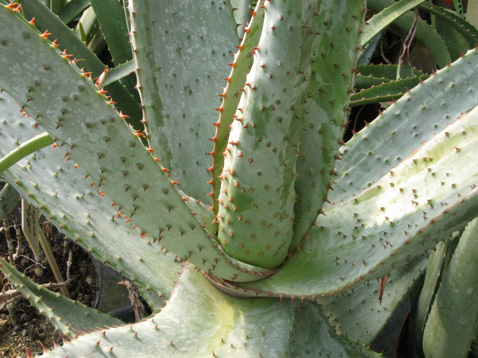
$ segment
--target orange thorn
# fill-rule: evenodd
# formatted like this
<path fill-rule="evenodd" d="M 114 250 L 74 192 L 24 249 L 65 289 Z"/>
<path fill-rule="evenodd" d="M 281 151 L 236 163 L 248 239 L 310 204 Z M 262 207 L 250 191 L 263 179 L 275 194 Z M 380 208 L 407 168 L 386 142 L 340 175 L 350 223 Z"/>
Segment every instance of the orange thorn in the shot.
<path fill-rule="evenodd" d="M 11 4 L 10 4 L 6 6 L 8 9 L 13 10 L 18 3 L 16 2 Z"/>
<path fill-rule="evenodd" d="M 43 39 L 47 39 L 48 36 L 52 34 L 47 31 L 49 30 L 47 30 L 41 35 L 40 35 Z"/>

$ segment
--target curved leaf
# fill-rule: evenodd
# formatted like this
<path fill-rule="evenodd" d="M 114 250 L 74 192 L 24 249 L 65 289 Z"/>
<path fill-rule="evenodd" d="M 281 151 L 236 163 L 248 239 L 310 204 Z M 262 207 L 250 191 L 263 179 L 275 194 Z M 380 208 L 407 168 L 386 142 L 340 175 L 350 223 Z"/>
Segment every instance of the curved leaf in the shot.
<path fill-rule="evenodd" d="M 426 0 L 400 0 L 385 8 L 376 14 L 369 20 L 367 21 L 367 25 L 364 29 L 364 32 L 361 38 L 361 46 L 365 46 L 370 40 L 382 31 L 394 21 L 406 12 L 416 7 L 420 4 Z"/>
<path fill-rule="evenodd" d="M 349 289 L 365 281 L 385 276 L 395 267 L 399 267 L 431 248 L 454 232 L 461 229 L 478 214 L 478 167 L 475 153 L 478 148 L 478 107 L 437 134 L 417 152 L 383 177 L 368 189 L 348 201 L 324 209 L 324 214 L 317 218 L 316 225 L 308 235 L 309 241 L 305 241 L 298 252 L 293 255 L 275 275 L 260 282 L 240 285 L 240 290 L 250 290 L 250 294 L 315 297 Z"/>

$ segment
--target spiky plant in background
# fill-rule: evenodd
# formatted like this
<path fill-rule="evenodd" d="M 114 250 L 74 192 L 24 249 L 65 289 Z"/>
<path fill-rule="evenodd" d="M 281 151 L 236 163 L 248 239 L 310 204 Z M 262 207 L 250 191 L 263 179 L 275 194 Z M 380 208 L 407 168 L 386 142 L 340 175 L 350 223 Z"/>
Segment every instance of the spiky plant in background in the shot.
<path fill-rule="evenodd" d="M 37 286 L 2 259 L 1 270 L 32 303 L 72 340 L 43 356 L 256 357 L 378 356 L 367 348 L 427 265 L 424 254 L 477 216 L 477 107 L 478 51 L 471 51 L 415 87 L 346 144 L 342 145 L 343 130 L 346 126 L 362 32 L 378 30 L 393 17 L 385 9 L 378 21 L 364 28 L 365 0 L 259 1 L 250 18 L 246 1 L 133 1 L 128 2 L 129 34 L 142 113 L 138 116 L 134 98 L 117 81 L 106 91 L 100 86 L 113 81 L 103 76 L 94 85 L 90 71 L 99 77 L 102 69 L 82 44 L 70 39 L 70 33 L 38 2 L 25 2 L 23 8 L 30 21 L 25 20 L 18 4 L 0 5 L 0 144 L 2 176 L 66 235 L 133 281 L 153 310 L 152 316 L 131 326 Z M 103 31 L 117 66 L 132 53 L 114 49 L 113 43 L 126 43 L 104 26 Z M 49 32 L 37 31 L 47 21 L 64 40 L 49 42 Z M 403 13 L 422 1 L 399 1 L 392 10 Z M 473 38 L 477 31 L 455 16 L 456 27 Z M 122 19 L 121 5 L 112 0 L 111 5 Z M 118 20 L 120 24 L 108 28 L 126 29 L 126 22 Z M 244 26 L 242 41 L 236 25 Z M 52 142 L 31 156 L 24 155 Z M 387 285 L 379 292 L 378 278 Z M 73 47 L 60 52 L 58 45 Z M 367 101 L 366 93 L 356 101 Z M 103 2 L 90 1 L 96 8 Z"/>

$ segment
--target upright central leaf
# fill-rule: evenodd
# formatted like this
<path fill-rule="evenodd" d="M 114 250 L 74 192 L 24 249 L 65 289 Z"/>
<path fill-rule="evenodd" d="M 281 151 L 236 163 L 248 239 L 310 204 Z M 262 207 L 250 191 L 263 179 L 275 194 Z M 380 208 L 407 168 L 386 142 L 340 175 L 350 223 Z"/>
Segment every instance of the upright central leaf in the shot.
<path fill-rule="evenodd" d="M 292 238 L 295 195 L 296 163 L 307 83 L 304 79 L 310 72 L 310 44 L 316 35 L 309 28 L 316 12 L 317 1 L 280 1 L 266 2 L 264 24 L 259 44 L 254 55 L 254 63 L 247 77 L 244 93 L 239 103 L 226 150 L 219 201 L 218 218 L 220 225 L 218 237 L 226 252 L 239 260 L 267 268 L 278 267 L 285 258 Z"/>

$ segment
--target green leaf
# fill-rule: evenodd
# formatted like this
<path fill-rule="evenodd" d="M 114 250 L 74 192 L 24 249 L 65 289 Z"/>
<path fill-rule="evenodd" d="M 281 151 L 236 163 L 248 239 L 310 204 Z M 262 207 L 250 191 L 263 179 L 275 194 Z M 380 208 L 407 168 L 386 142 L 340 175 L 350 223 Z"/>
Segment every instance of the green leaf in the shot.
<path fill-rule="evenodd" d="M 444 130 L 448 124 L 453 122 L 463 113 L 467 113 L 478 104 L 475 87 L 478 80 L 478 53 L 474 51 L 468 53 L 464 58 L 457 61 L 452 65 L 432 76 L 422 84 L 413 89 L 369 125 L 351 139 L 341 150 L 341 160 L 337 162 L 334 190 L 329 192 L 329 200 L 334 203 L 349 200 L 371 185 L 394 167 L 398 166 L 425 142 L 433 139 L 433 133 Z M 394 148 L 393 153 L 389 153 L 390 146 Z"/>
<path fill-rule="evenodd" d="M 122 325 L 124 324 L 121 320 L 114 318 L 66 297 L 58 293 L 55 293 L 37 284 L 14 268 L 4 259 L 0 257 L 0 269 L 8 280 L 13 283 L 18 291 L 31 302 L 32 306 L 38 309 L 40 314 L 46 317 L 59 331 L 68 336 L 73 337 L 80 333 Z"/>
<path fill-rule="evenodd" d="M 291 249 L 296 247 L 310 228 L 327 198 L 329 187 L 338 156 L 338 152 L 349 111 L 349 99 L 353 84 L 353 80 L 358 53 L 361 30 L 364 24 L 365 1 L 357 0 L 344 2 L 338 7 L 336 1 L 321 1 L 315 31 L 318 35 L 312 44 L 311 63 L 311 75 L 308 79 L 307 98 L 305 106 L 305 113 L 301 129 L 301 143 L 299 147 L 299 156 L 296 164 L 298 177 L 295 186 L 298 199 L 295 204 L 294 233 L 293 243 Z"/>
<path fill-rule="evenodd" d="M 75 168 L 75 163 L 71 160 L 65 161 L 65 152 L 60 148 L 54 149 L 50 146 L 23 160 L 2 174 L 26 200 L 42 211 L 43 215 L 56 225 L 63 233 L 89 251 L 97 259 L 116 269 L 135 282 L 153 309 L 159 309 L 164 303 L 159 297 L 167 297 L 172 289 L 180 268 L 174 261 L 174 257 L 164 255 L 156 245 L 150 245 L 147 240 L 140 240 L 140 229 L 131 230 L 131 225 L 121 218 L 117 218 L 118 210 L 111 207 L 111 201 L 104 197 L 98 195 L 98 188 L 88 186 L 91 181 L 85 180 L 86 173 L 80 168 Z M 19 113 L 16 102 L 4 92 L 0 94 L 0 155 L 8 153 L 18 145 L 41 133 L 41 127 L 35 127 L 34 120 Z M 138 258 L 137 252 L 141 253 Z"/>
<path fill-rule="evenodd" d="M 58 15 L 61 21 L 68 25 L 72 21 L 90 6 L 90 0 L 70 0 L 60 11 Z"/>
<path fill-rule="evenodd" d="M 427 259 L 423 256 L 408 262 L 406 266 L 394 269 L 388 274 L 381 301 L 379 301 L 380 293 L 380 285 L 378 280 L 372 280 L 342 294 L 337 294 L 320 301 L 321 310 L 338 333 L 345 336 L 352 341 L 368 346 L 389 320 L 399 305 L 404 301 L 411 290 L 420 282 L 427 264 Z"/>
<path fill-rule="evenodd" d="M 369 20 L 367 22 L 367 26 L 365 26 L 363 34 L 361 38 L 361 46 L 365 46 L 370 40 L 382 31 L 393 22 L 402 15 L 408 11 L 416 7 L 420 4 L 426 0 L 400 0 L 385 8 L 376 14 Z"/>
<path fill-rule="evenodd" d="M 18 205 L 20 197 L 16 190 L 9 184 L 7 182 L 0 191 L 0 219 L 6 218 Z"/>
<path fill-rule="evenodd" d="M 419 17 L 415 38 L 425 45 L 435 59 L 440 68 L 444 68 L 451 60 L 449 52 L 443 40 L 434 28 L 421 19 Z M 394 21 L 393 25 L 397 26 L 402 32 L 406 34 L 409 32 L 414 20 L 414 15 L 411 13 L 405 13 Z M 367 6 L 374 11 L 378 12 L 387 7 L 396 3 L 392 0 L 367 0 Z"/>
<path fill-rule="evenodd" d="M 311 303 L 299 304 L 289 301 L 281 301 L 277 299 L 251 299 L 247 300 L 230 297 L 215 289 L 206 279 L 189 267 L 181 276 L 181 280 L 168 304 L 161 312 L 150 319 L 127 326 L 110 329 L 103 334 L 98 332 L 83 336 L 53 351 L 46 353 L 43 357 L 101 357 L 112 353 L 121 357 L 137 356 L 139 351 L 144 356 L 185 358 L 190 357 L 226 357 L 249 358 L 265 356 L 281 358 L 294 357 L 316 357 L 320 356 L 341 357 L 380 357 L 378 355 L 337 335 L 321 315 L 317 306 Z"/>
<path fill-rule="evenodd" d="M 388 82 L 396 80 L 399 69 L 397 65 L 384 64 L 375 65 L 366 65 L 358 66 L 357 71 L 359 72 L 355 78 L 356 84 L 361 88 L 365 88 L 370 86 L 359 85 L 361 84 L 356 83 L 362 78 L 370 77 L 377 80 L 381 80 L 383 84 L 383 82 Z M 411 77 L 420 77 L 424 80 L 423 76 L 428 76 L 424 73 L 419 70 L 415 69 L 411 69 L 412 72 Z M 380 83 L 372 83 L 375 84 L 382 84 Z"/>
<path fill-rule="evenodd" d="M 425 355 L 436 357 L 468 357 L 475 330 L 478 314 L 478 307 L 476 303 L 476 291 L 478 287 L 477 264 L 478 246 L 476 242 L 478 231 L 478 221 L 475 219 L 467 225 L 459 241 L 449 265 L 444 274 L 429 315 L 423 335 L 423 350 Z"/>
<path fill-rule="evenodd" d="M 224 153 L 227 146 L 230 131 L 241 95 L 241 91 L 246 81 L 246 76 L 249 72 L 252 66 L 254 57 L 253 54 L 258 44 L 262 30 L 264 18 L 264 1 L 259 1 L 256 6 L 254 14 L 245 34 L 239 46 L 239 51 L 235 54 L 231 72 L 227 79 L 227 83 L 222 96 L 223 100 L 220 107 L 219 118 L 215 125 L 217 127 L 214 139 L 214 149 L 211 153 L 213 156 L 213 164 L 209 170 L 211 170 L 212 182 L 213 191 L 212 189 L 213 198 L 218 198 L 220 193 L 221 183 L 220 177 L 222 173 L 224 165 Z M 213 199 L 214 214 L 218 213 L 218 206 Z"/>
<path fill-rule="evenodd" d="M 463 228 L 466 223 L 477 215 L 478 200 L 477 191 L 478 166 L 468 165 L 477 161 L 474 154 L 478 147 L 478 106 L 436 135 L 418 151 L 371 186 L 350 200 L 332 205 L 324 209 L 324 215 L 317 217 L 316 226 L 308 233 L 308 239 L 275 275 L 261 282 L 241 285 L 241 289 L 252 290 L 251 294 L 272 295 L 286 295 L 294 297 L 316 297 L 352 288 L 362 282 L 387 275 L 394 267 L 399 267 L 431 248 L 454 232 Z"/>
<path fill-rule="evenodd" d="M 151 1 L 129 1 L 129 10 L 131 14 L 131 39 L 138 67 L 137 76 L 144 109 L 144 119 L 151 146 L 161 160 L 163 166 L 171 170 L 171 179 L 180 182 L 179 187 L 188 194 L 210 205 L 211 199 L 206 195 L 212 189 L 207 183 L 210 179 L 210 174 L 204 169 L 210 167 L 211 159 L 207 154 L 213 149 L 209 139 L 214 137 L 215 128 L 213 124 L 218 117 L 216 109 L 221 105 L 220 97 L 221 87 L 225 87 L 234 48 L 239 43 L 233 11 L 229 3 L 216 2 Z M 211 36 L 217 29 L 221 29 L 221 36 Z"/>
<path fill-rule="evenodd" d="M 111 53 L 114 64 L 119 65 L 132 59 L 132 50 L 129 41 L 128 32 L 129 32 L 125 14 L 125 10 L 119 0 L 90 0 L 92 8 L 93 8 L 105 39 L 108 46 L 108 51 Z"/>
<path fill-rule="evenodd" d="M 99 77 L 106 67 L 96 56 L 93 52 L 88 49 L 85 45 L 58 17 L 53 14 L 38 0 L 21 0 L 22 8 L 25 17 L 30 18 L 35 17 L 35 24 L 41 32 L 47 31 L 52 34 L 50 38 L 58 40 L 59 49 L 66 50 L 69 54 L 73 54 L 77 60 L 77 64 L 80 68 L 84 67 L 86 72 L 92 72 L 92 77 Z M 121 84 L 117 83 L 105 88 L 123 112 L 130 117 L 130 123 L 137 129 L 144 128 L 140 122 L 142 115 L 139 104 L 128 92 Z"/>
<path fill-rule="evenodd" d="M 251 18 L 251 13 L 250 13 L 253 9 L 253 0 L 231 0 L 231 5 L 234 9 L 234 18 L 238 26 L 237 29 L 239 38 L 243 38 L 244 34 L 244 30 L 248 24 Z M 259 2 L 261 1 L 256 1 Z"/>
<path fill-rule="evenodd" d="M 175 252 L 183 260 L 188 260 L 204 270 L 229 279 L 249 280 L 257 278 L 252 275 L 266 275 L 269 271 L 235 261 L 224 254 L 211 235 L 190 210 L 175 186 L 150 152 L 136 136 L 112 103 L 107 101 L 102 92 L 97 90 L 93 83 L 52 46 L 29 24 L 10 9 L 0 5 L 0 20 L 13 30 L 0 35 L 0 45 L 6 50 L 0 54 L 0 85 L 19 103 L 21 108 L 38 121 L 53 137 L 58 138 L 57 143 L 66 156 L 72 158 L 89 176 L 99 195 L 106 193 L 117 207 L 118 215 L 129 219 L 141 229 L 143 237 L 147 235 L 152 244 L 157 240 L 168 250 Z M 44 75 L 41 80 L 36 80 L 36 71 L 41 71 Z M 36 61 L 30 59 L 31 51 L 35 51 Z M 22 60 L 28 62 L 28 68 L 21 70 L 24 66 Z M 12 51 L 10 46 L 15 46 L 17 51 Z M 156 222 L 158 217 L 162 218 L 161 223 Z M 22 77 L 17 76 L 21 71 Z"/>
<path fill-rule="evenodd" d="M 423 334 L 428 316 L 437 291 L 439 287 L 445 267 L 445 263 L 447 258 L 456 247 L 457 239 L 452 236 L 441 242 L 435 247 L 429 258 L 423 283 L 418 293 L 416 301 L 411 301 L 411 306 L 409 320 L 409 331 L 410 337 L 409 346 L 413 346 L 415 351 L 422 352 L 422 342 Z"/>
<path fill-rule="evenodd" d="M 130 61 L 125 63 L 111 69 L 110 69 L 106 75 L 105 80 L 103 84 L 106 87 L 115 82 L 123 79 L 134 72 L 136 68 L 136 64 L 135 61 Z"/>
<path fill-rule="evenodd" d="M 218 216 L 219 225 L 218 240 L 228 254 L 244 262 L 267 268 L 277 268 L 287 255 L 293 233 L 295 186 L 295 167 L 300 139 L 300 131 L 306 96 L 307 83 L 300 74 L 307 78 L 311 72 L 311 44 L 317 37 L 315 32 L 308 29 L 313 25 L 318 9 L 313 1 L 303 2 L 270 2 L 265 5 L 264 23 L 253 65 L 246 79 L 247 84 L 238 106 L 226 149 L 220 189 Z"/>
<path fill-rule="evenodd" d="M 473 47 L 478 45 L 478 29 L 467 21 L 466 21 L 455 13 L 447 10 L 442 7 L 438 6 L 428 3 L 422 3 L 419 7 L 424 10 L 446 21 L 447 24 L 452 27 L 460 33 L 469 43 Z"/>
<path fill-rule="evenodd" d="M 403 96 L 407 91 L 420 83 L 422 79 L 418 77 L 410 77 L 412 78 L 402 79 L 378 85 L 373 86 L 356 93 L 350 97 L 350 106 L 354 107 L 367 104 L 374 103 L 396 100 Z"/>

